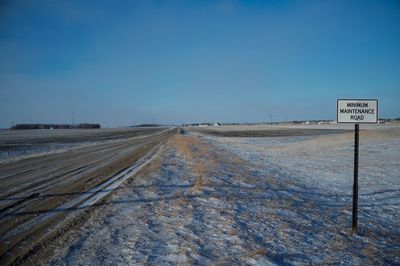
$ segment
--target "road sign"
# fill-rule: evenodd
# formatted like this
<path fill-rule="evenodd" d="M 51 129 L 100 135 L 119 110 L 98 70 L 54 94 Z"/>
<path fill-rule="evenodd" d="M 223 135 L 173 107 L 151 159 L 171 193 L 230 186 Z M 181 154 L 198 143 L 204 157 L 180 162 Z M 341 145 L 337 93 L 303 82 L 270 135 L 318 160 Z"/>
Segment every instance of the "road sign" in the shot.
<path fill-rule="evenodd" d="M 358 214 L 358 178 L 359 144 L 359 124 L 366 123 L 378 123 L 378 101 L 375 99 L 337 99 L 337 123 L 350 123 L 355 124 L 354 152 L 354 164 L 353 187 L 352 221 L 352 230 L 355 234 L 357 232 Z"/>
<path fill-rule="evenodd" d="M 351 123 L 356 124 L 367 123 L 378 123 L 378 100 L 374 99 L 337 99 L 337 123 Z"/>

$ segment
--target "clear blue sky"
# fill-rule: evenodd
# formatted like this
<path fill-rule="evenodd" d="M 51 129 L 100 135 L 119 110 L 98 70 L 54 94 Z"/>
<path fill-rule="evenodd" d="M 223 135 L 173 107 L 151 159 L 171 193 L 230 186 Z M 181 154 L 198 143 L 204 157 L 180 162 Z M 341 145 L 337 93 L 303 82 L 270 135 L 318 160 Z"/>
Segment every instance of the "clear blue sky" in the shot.
<path fill-rule="evenodd" d="M 13 123 L 56 122 L 70 123 L 73 112 L 76 122 L 98 122 L 105 126 L 131 125 L 135 123 L 152 122 L 153 117 L 160 123 L 177 123 L 202 121 L 243 122 L 267 121 L 271 112 L 273 120 L 316 119 L 335 119 L 336 98 L 378 98 L 380 102 L 380 117 L 394 118 L 400 116 L 400 1 L 138 1 L 0 1 L 0 127 L 8 127 Z"/>

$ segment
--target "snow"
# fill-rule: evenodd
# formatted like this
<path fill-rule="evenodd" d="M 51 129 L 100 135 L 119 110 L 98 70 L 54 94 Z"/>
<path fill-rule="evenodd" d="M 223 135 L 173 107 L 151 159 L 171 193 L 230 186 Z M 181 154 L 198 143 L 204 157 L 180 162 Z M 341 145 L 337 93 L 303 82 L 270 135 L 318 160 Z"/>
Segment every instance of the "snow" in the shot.
<path fill-rule="evenodd" d="M 350 234 L 353 151 L 351 134 L 346 134 L 312 137 L 254 138 L 232 138 L 216 137 L 193 134 L 177 137 L 175 142 L 169 143 L 157 160 L 149 164 L 152 170 L 142 172 L 124 184 L 88 221 L 84 226 L 59 241 L 53 257 L 46 262 L 51 265 L 100 264 L 147 264 L 162 265 L 211 264 L 215 263 L 260 265 L 289 264 L 400 264 L 400 222 L 400 179 L 400 139 L 392 137 L 361 136 L 360 165 L 359 235 Z"/>
<path fill-rule="evenodd" d="M 44 155 L 46 155 L 55 153 L 59 153 L 72 150 L 86 146 L 91 144 L 61 143 L 49 143 L 51 144 L 37 145 L 22 145 L 11 150 L 0 151 L 0 163 L 4 163 L 12 161 L 17 161 L 23 159 Z"/>
<path fill-rule="evenodd" d="M 148 137 L 148 134 L 136 136 L 135 137 L 111 139 L 100 140 L 96 140 L 94 135 L 93 140 L 87 141 L 79 141 L 79 137 L 76 138 L 76 142 L 60 142 L 60 140 L 43 144 L 39 144 L 34 142 L 40 140 L 40 136 L 32 140 L 32 143 L 24 143 L 8 147 L 5 144 L 0 151 L 0 164 L 15 161 L 46 155 L 54 154 L 77 150 L 82 148 L 87 147 L 93 146 L 101 144 L 117 144 L 129 140 L 134 139 L 138 139 Z M 36 135 L 41 133 L 36 131 L 29 135 L 25 137 L 28 138 Z M 161 134 L 162 131 L 158 132 L 153 135 Z M 14 141 L 18 140 L 16 136 L 13 140 Z M 58 134 L 62 133 L 58 129 Z M 3 139 L 7 137 L 6 133 Z M 47 136 L 45 134 L 41 137 Z M 1 141 L 0 137 L 0 144 L 2 144 Z"/>

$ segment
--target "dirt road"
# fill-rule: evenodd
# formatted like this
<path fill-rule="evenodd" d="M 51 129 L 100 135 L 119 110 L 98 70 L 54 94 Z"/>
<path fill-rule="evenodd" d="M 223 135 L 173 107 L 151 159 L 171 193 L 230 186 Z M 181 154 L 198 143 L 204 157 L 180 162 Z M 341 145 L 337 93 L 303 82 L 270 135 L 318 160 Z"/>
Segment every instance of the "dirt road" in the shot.
<path fill-rule="evenodd" d="M 4 265 L 13 262 L 22 256 L 31 248 L 53 227 L 63 221 L 68 209 L 76 207 L 93 194 L 93 189 L 133 164 L 167 140 L 169 136 L 175 133 L 176 129 L 162 129 L 164 130 L 118 132 L 115 136 L 108 132 L 99 136 L 108 139 L 113 138 L 112 142 L 102 142 L 70 151 L 34 157 L 8 163 L 0 164 L 0 263 Z M 38 142 L 49 141 L 44 138 Z M 85 140 L 90 138 L 86 136 Z"/>

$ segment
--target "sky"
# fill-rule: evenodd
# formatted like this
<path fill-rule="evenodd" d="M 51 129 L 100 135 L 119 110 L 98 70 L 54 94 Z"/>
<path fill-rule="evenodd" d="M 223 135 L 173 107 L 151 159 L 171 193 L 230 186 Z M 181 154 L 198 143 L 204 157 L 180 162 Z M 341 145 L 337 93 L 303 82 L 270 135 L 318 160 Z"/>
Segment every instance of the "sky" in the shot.
<path fill-rule="evenodd" d="M 0 128 L 10 127 L 14 123 L 72 123 L 91 122 L 107 127 L 121 126 L 148 123 L 175 124 L 201 122 L 254 122 L 273 121 L 319 119 L 336 119 L 336 99 L 341 98 L 375 98 L 379 100 L 379 118 L 400 118 L 400 1 L 353 1 L 349 0 L 321 1 L 74 1 L 39 1 L 0 0 Z"/>

